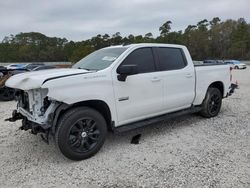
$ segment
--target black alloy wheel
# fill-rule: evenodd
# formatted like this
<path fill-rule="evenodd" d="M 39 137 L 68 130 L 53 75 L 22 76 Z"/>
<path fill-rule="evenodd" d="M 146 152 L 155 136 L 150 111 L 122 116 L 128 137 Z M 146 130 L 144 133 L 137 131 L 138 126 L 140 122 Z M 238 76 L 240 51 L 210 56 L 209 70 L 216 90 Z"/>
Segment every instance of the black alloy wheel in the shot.
<path fill-rule="evenodd" d="M 78 121 L 75 124 L 74 123 L 69 131 L 68 141 L 70 147 L 73 151 L 81 153 L 85 153 L 89 151 L 95 147 L 98 141 L 100 135 L 100 131 L 96 125 L 96 121 L 92 119 L 88 118 L 85 118 Z"/>
<path fill-rule="evenodd" d="M 209 101 L 208 108 L 209 111 L 212 116 L 217 114 L 221 107 L 221 96 L 217 93 L 213 93 Z"/>
<path fill-rule="evenodd" d="M 96 154 L 101 148 L 104 143 L 106 137 L 107 131 L 107 126 L 106 121 L 100 113 L 94 109 L 87 107 L 76 107 L 69 110 L 63 114 L 59 121 L 55 137 L 57 145 L 63 155 L 72 160 L 81 160 L 89 158 Z"/>
<path fill-rule="evenodd" d="M 203 117 L 207 117 L 208 118 L 217 116 L 220 111 L 222 103 L 222 94 L 220 90 L 216 88 L 208 88 L 208 90 L 205 98 L 202 104 L 202 111 L 201 109 L 200 113 Z"/>

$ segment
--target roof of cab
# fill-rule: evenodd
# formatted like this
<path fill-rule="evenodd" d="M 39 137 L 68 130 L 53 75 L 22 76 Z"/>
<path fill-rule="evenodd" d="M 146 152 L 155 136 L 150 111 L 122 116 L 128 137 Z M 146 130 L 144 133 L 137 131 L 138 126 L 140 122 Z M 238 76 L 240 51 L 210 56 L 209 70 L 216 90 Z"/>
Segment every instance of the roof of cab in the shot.
<path fill-rule="evenodd" d="M 181 48 L 185 47 L 183 45 L 171 44 L 154 43 L 153 43 L 138 43 L 134 44 L 122 45 L 118 45 L 107 47 L 110 48 L 119 48 L 124 47 L 124 48 L 128 47 L 126 48 L 141 47 L 170 47 L 177 48 Z"/>

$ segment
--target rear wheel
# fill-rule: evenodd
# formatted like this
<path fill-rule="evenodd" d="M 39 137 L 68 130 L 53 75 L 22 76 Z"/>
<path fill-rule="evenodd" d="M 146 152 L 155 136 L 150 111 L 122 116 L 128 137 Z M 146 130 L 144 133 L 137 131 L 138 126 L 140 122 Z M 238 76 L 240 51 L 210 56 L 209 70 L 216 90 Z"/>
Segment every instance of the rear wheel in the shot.
<path fill-rule="evenodd" d="M 235 66 L 235 69 L 239 69 L 239 67 L 237 66 Z"/>
<path fill-rule="evenodd" d="M 205 98 L 202 104 L 202 109 L 200 113 L 203 117 L 207 117 L 208 118 L 217 116 L 220 111 L 222 103 L 222 95 L 220 91 L 216 88 L 208 88 L 208 90 Z"/>
<path fill-rule="evenodd" d="M 63 155 L 72 160 L 81 160 L 86 159 L 92 156 L 98 152 L 104 143 L 107 132 L 107 127 L 106 122 L 102 115 L 97 111 L 93 109 L 86 107 L 78 107 L 73 109 L 66 112 L 60 120 L 56 133 L 56 142 L 59 148 Z"/>

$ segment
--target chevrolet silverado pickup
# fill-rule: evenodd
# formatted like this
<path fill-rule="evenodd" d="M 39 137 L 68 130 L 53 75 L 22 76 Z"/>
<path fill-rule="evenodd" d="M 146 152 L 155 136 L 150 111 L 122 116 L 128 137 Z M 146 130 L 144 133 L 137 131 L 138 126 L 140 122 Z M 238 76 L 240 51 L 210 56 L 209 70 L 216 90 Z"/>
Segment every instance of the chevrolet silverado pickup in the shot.
<path fill-rule="evenodd" d="M 230 89 L 230 69 L 228 65 L 222 64 L 194 65 L 188 50 L 185 46 L 166 44 L 134 44 L 125 46 L 113 46 L 101 49 L 90 54 L 68 69 L 56 69 L 25 73 L 15 75 L 7 80 L 6 86 L 16 89 L 17 109 L 13 111 L 11 121 L 22 120 L 21 130 L 30 130 L 34 134 L 40 133 L 46 141 L 51 135 L 55 138 L 56 144 L 64 156 L 73 160 L 81 160 L 91 157 L 99 151 L 103 144 L 108 131 L 121 132 L 151 124 L 188 113 L 198 113 L 204 117 L 208 118 L 217 116 L 221 108 L 223 98 L 227 97 Z"/>

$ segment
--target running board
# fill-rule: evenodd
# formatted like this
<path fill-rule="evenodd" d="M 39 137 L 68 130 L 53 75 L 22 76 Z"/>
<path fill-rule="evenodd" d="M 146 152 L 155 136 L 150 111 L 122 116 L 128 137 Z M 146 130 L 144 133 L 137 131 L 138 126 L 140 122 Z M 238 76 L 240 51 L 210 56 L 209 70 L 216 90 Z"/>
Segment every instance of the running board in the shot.
<path fill-rule="evenodd" d="M 119 133 L 126 132 L 131 130 L 136 129 L 147 126 L 152 124 L 161 122 L 162 121 L 167 120 L 178 117 L 183 115 L 195 113 L 199 112 L 202 108 L 199 106 L 197 107 L 193 107 L 183 110 L 175 112 L 169 113 L 159 116 L 143 120 L 133 123 L 126 124 L 118 127 L 113 127 L 114 134 L 115 133 Z"/>

